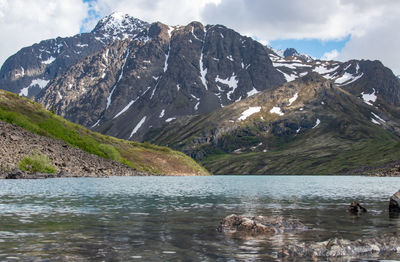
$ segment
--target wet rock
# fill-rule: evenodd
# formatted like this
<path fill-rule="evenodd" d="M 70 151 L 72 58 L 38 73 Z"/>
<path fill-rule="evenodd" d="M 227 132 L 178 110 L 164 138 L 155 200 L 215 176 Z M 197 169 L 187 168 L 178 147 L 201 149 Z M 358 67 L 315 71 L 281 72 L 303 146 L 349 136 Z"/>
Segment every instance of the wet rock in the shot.
<path fill-rule="evenodd" d="M 400 212 L 400 189 L 399 191 L 392 195 L 389 202 L 389 212 Z"/>
<path fill-rule="evenodd" d="M 11 171 L 6 174 L 5 179 L 21 179 L 25 177 L 25 172 L 24 172 L 19 169 L 15 169 Z"/>
<path fill-rule="evenodd" d="M 367 212 L 367 209 L 360 205 L 357 201 L 354 201 L 349 205 L 348 210 L 350 213 L 359 215 L 360 214 Z"/>
<path fill-rule="evenodd" d="M 282 248 L 278 253 L 279 258 L 288 257 L 315 258 L 318 257 L 349 257 L 354 256 L 375 254 L 384 253 L 396 253 L 400 252 L 400 238 L 396 235 L 385 235 L 377 237 L 360 239 L 353 241 L 337 238 L 333 238 L 323 242 L 303 242 L 294 244 L 290 244 Z"/>
<path fill-rule="evenodd" d="M 217 228 L 217 232 L 233 233 L 256 234 L 263 234 L 280 233 L 288 231 L 304 230 L 307 228 L 300 222 L 295 220 L 287 219 L 282 217 L 254 216 L 255 217 L 242 216 L 233 214 L 226 217 L 222 220 Z"/>

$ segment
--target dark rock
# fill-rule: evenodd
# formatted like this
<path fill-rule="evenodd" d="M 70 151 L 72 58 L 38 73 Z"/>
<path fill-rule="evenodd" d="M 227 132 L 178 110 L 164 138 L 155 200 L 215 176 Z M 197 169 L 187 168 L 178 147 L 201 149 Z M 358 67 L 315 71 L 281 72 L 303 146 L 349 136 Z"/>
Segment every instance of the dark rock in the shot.
<path fill-rule="evenodd" d="M 217 228 L 217 232 L 233 233 L 256 234 L 263 234 L 280 233 L 288 231 L 305 230 L 306 228 L 302 223 L 295 220 L 288 219 L 281 217 L 273 217 L 261 216 L 249 217 L 232 214 L 226 217 L 222 220 Z"/>
<path fill-rule="evenodd" d="M 13 170 L 7 174 L 6 173 L 5 179 L 21 179 L 25 177 L 25 172 L 24 172 L 19 169 L 15 169 Z"/>
<path fill-rule="evenodd" d="M 294 56 L 298 56 L 299 54 L 296 49 L 292 48 L 287 48 L 284 52 L 283 54 L 285 58 L 287 57 Z"/>
<path fill-rule="evenodd" d="M 353 214 L 359 214 L 367 212 L 366 208 L 365 208 L 358 203 L 357 201 L 353 201 L 350 205 L 349 204 L 348 211 Z"/>
<path fill-rule="evenodd" d="M 69 177 L 69 174 L 65 171 L 60 171 L 57 175 L 57 177 Z"/>
<path fill-rule="evenodd" d="M 400 212 L 400 189 L 399 191 L 392 195 L 389 202 L 389 212 Z"/>
<path fill-rule="evenodd" d="M 395 235 L 385 235 L 373 238 L 365 238 L 352 241 L 344 239 L 333 238 L 323 242 L 303 242 L 294 244 L 290 244 L 282 248 L 278 253 L 278 257 L 299 257 L 306 258 L 329 257 L 357 256 L 362 255 L 385 253 L 397 253 L 400 249 L 400 238 Z"/>

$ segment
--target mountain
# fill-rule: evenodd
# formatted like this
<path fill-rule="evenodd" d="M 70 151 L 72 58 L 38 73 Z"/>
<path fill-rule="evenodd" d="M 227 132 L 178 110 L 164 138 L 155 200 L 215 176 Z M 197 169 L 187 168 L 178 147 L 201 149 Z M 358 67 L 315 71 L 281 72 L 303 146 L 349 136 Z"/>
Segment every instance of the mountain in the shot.
<path fill-rule="evenodd" d="M 137 171 L 163 175 L 205 175 L 209 173 L 188 157 L 183 154 L 164 147 L 125 141 L 93 132 L 83 127 L 65 120 L 58 116 L 47 111 L 40 105 L 27 99 L 6 91 L 0 90 L 0 123 L 2 127 L 0 137 L 2 147 L 0 151 L 0 174 L 3 168 L 13 168 L 18 160 L 25 155 L 29 155 L 30 151 L 36 151 L 52 156 L 58 171 L 75 172 L 75 174 L 95 173 L 103 175 L 119 175 L 130 174 L 139 175 Z M 6 148 L 5 144 L 15 144 Z M 3 122 L 13 124 L 13 126 L 9 125 Z M 106 159 L 116 160 L 110 162 Z M 100 156 L 105 160 L 99 160 Z M 117 166 L 117 162 L 122 163 Z"/>
<path fill-rule="evenodd" d="M 133 39 L 115 42 L 99 52 L 83 60 L 55 79 L 36 99 L 48 109 L 53 107 L 57 113 L 68 119 L 103 133 L 125 139 L 140 140 L 150 126 L 158 127 L 182 116 L 207 113 L 242 99 L 258 92 L 285 83 L 285 78 L 273 66 L 265 47 L 250 38 L 242 36 L 232 30 L 222 26 L 204 26 L 196 21 L 186 26 L 172 27 L 159 23 L 152 24 L 147 31 L 142 32 L 149 41 L 140 41 Z"/>
<path fill-rule="evenodd" d="M 398 109 L 382 105 L 380 98 L 375 101 L 372 95 L 360 96 L 353 95 L 342 86 L 337 85 L 314 71 L 307 75 L 273 89 L 264 91 L 251 97 L 205 115 L 193 116 L 178 120 L 163 128 L 150 130 L 145 140 L 177 149 L 201 161 L 205 167 L 215 174 L 338 174 L 368 170 L 372 168 L 397 161 L 400 156 L 400 115 Z"/>
<path fill-rule="evenodd" d="M 204 25 L 198 22 L 193 22 L 185 26 L 170 26 L 158 22 L 150 24 L 122 14 L 113 14 L 101 20 L 92 32 L 65 39 L 80 41 L 85 37 L 93 41 L 82 47 L 86 50 L 74 58 L 63 55 L 73 52 L 77 46 L 63 45 L 64 51 L 51 53 L 55 59 L 52 63 L 45 63 L 48 59 L 47 52 L 42 53 L 41 60 L 37 45 L 25 48 L 7 60 L 1 70 L 1 88 L 23 95 L 27 94 L 48 109 L 69 120 L 101 133 L 128 140 L 147 141 L 170 146 L 196 158 L 216 173 L 304 173 L 304 168 L 313 173 L 337 173 L 350 172 L 360 165 L 367 169 L 395 161 L 397 140 L 400 99 L 400 83 L 397 77 L 379 61 L 361 60 L 352 60 L 344 62 L 319 60 L 300 53 L 292 48 L 282 51 L 265 46 L 222 25 Z M 25 56 L 35 70 L 27 71 L 28 65 L 22 64 Z M 304 104 L 296 111 L 291 108 L 300 101 Z M 57 61 L 68 61 L 68 65 L 59 66 Z M 376 160 L 371 160 L 370 151 L 377 155 Z M 252 121 L 253 117 L 262 114 L 258 121 Z M 376 145 L 383 151 L 377 151 L 370 145 Z M 329 106 L 325 103 L 324 97 L 329 98 Z M 50 43 L 57 40 L 48 40 L 40 43 Z M 289 105 L 290 98 L 297 102 Z M 384 154 L 384 149 L 392 155 Z"/>
<path fill-rule="evenodd" d="M 48 83 L 64 73 L 72 66 L 84 58 L 97 52 L 115 41 L 123 39 L 133 39 L 140 38 L 139 33 L 147 28 L 149 24 L 138 19 L 119 13 L 115 13 L 99 21 L 94 29 L 89 33 L 78 34 L 72 37 L 51 39 L 42 41 L 29 47 L 25 47 L 5 61 L 0 70 L 0 88 L 25 96 L 35 97 L 40 91 L 46 87 Z"/>

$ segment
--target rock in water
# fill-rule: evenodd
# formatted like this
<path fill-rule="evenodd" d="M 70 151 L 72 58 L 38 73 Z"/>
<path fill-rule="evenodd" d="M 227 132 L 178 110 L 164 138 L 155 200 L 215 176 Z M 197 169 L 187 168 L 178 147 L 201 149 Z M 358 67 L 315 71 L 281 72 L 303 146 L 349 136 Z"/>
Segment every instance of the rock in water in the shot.
<path fill-rule="evenodd" d="M 280 233 L 288 231 L 303 230 L 307 229 L 301 222 L 294 220 L 288 219 L 281 217 L 275 217 L 259 216 L 249 217 L 232 214 L 224 218 L 220 223 L 217 229 L 218 232 L 233 233 L 256 234 L 263 234 Z"/>
<path fill-rule="evenodd" d="M 25 177 L 25 173 L 19 169 L 14 169 L 5 176 L 5 179 L 20 179 Z"/>
<path fill-rule="evenodd" d="M 352 241 L 344 239 L 333 238 L 323 242 L 303 242 L 294 244 L 290 244 L 282 248 L 278 253 L 278 257 L 292 257 L 313 258 L 314 261 L 319 257 L 350 257 L 354 256 L 375 254 L 384 253 L 397 253 L 400 249 L 400 238 L 396 235 L 385 235 L 372 238 L 365 238 Z"/>
<path fill-rule="evenodd" d="M 353 214 L 361 214 L 367 212 L 366 208 L 365 208 L 358 203 L 357 201 L 353 201 L 348 208 L 348 211 Z"/>
<path fill-rule="evenodd" d="M 400 189 L 399 191 L 392 195 L 390 199 L 389 206 L 389 212 L 400 212 Z"/>

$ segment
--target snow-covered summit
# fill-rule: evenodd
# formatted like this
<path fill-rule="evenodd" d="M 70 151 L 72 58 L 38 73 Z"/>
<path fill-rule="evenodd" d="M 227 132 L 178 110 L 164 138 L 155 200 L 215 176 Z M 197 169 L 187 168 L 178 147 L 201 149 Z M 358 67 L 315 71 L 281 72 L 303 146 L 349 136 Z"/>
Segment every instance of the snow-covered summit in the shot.
<path fill-rule="evenodd" d="M 121 12 L 116 12 L 107 16 L 100 20 L 92 32 L 96 34 L 100 34 L 107 38 L 122 39 L 133 37 L 150 26 L 147 22 L 146 22 L 128 15 Z"/>

